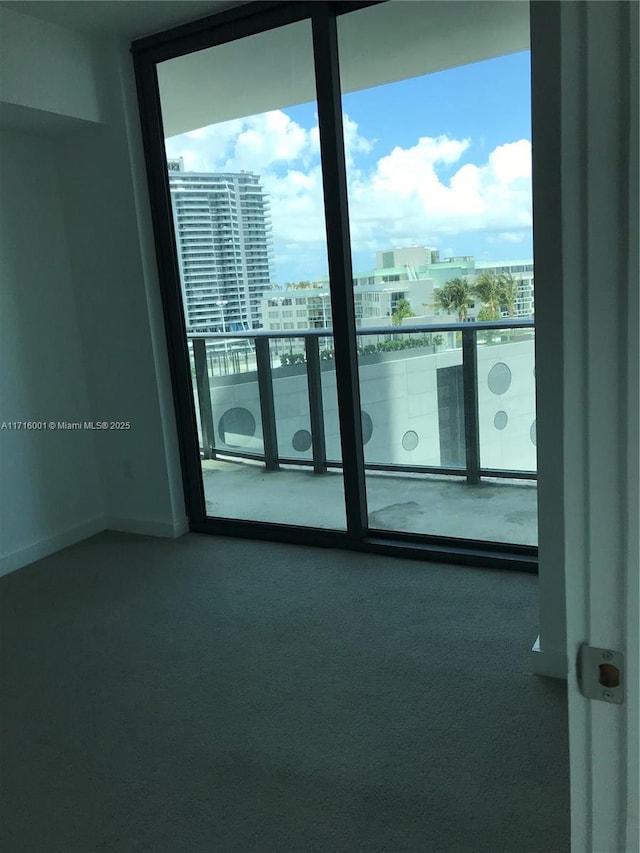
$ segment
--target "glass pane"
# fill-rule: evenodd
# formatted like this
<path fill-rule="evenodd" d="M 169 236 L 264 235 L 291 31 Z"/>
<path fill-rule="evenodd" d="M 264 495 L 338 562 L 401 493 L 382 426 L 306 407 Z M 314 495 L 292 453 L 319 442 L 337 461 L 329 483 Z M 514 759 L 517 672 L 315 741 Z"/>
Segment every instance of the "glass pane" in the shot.
<path fill-rule="evenodd" d="M 342 458 L 342 451 L 338 409 L 337 384 L 333 345 L 333 340 L 326 338 L 320 338 L 321 370 L 321 381 L 326 443 L 327 460 L 341 464 Z"/>
<path fill-rule="evenodd" d="M 312 461 L 312 439 L 308 392 L 309 385 L 306 365 L 305 338 L 274 339 L 270 343 L 270 351 L 273 375 L 274 400 L 279 454 L 280 458 L 291 458 L 308 461 Z"/>
<path fill-rule="evenodd" d="M 207 515 L 344 530 L 346 523 L 341 469 L 326 465 L 327 451 L 335 463 L 339 437 L 331 383 L 333 343 L 331 335 L 316 336 L 331 325 L 331 315 L 311 29 L 307 20 L 158 64 L 158 71 L 175 233 L 195 397 Z M 318 354 L 308 361 L 309 346 Z"/>
<path fill-rule="evenodd" d="M 388 334 L 360 334 L 358 338 L 360 384 L 365 462 L 373 466 L 392 466 L 465 468 L 464 411 L 460 389 L 462 350 L 454 345 L 449 347 L 445 335 L 404 332 Z"/>
<path fill-rule="evenodd" d="M 363 8 L 338 18 L 356 319 L 359 327 L 359 358 L 369 521 L 372 528 L 522 544 L 537 544 L 536 480 L 523 478 L 523 472 L 535 472 L 535 409 L 531 179 L 530 78 L 528 4 L 478 3 L 386 3 Z M 506 370 L 512 373 L 511 385 L 502 390 Z M 481 326 L 487 322 L 505 325 L 498 330 Z"/>
<path fill-rule="evenodd" d="M 482 467 L 499 471 L 520 471 L 535 472 L 537 467 L 536 450 L 535 354 L 533 329 L 516 330 L 510 329 L 497 329 L 478 335 L 478 389 L 480 453 Z"/>

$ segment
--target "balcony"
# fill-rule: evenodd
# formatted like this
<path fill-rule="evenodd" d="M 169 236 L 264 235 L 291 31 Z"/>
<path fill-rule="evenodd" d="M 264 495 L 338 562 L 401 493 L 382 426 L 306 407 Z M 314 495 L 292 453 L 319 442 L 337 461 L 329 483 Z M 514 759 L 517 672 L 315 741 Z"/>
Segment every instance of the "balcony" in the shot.
<path fill-rule="evenodd" d="M 463 323 L 358 329 L 359 372 L 369 523 L 375 529 L 526 545 L 537 545 L 537 518 L 534 348 L 533 320 L 504 320 L 488 323 Z M 341 472 L 342 465 L 331 329 L 286 330 L 190 336 L 189 345 L 196 402 L 207 515 L 344 530 L 344 503 Z"/>

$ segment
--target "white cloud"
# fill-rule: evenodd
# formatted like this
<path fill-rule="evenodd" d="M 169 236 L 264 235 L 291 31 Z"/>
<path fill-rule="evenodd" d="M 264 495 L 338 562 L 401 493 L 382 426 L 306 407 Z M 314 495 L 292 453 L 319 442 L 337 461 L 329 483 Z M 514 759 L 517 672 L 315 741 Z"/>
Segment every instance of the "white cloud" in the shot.
<path fill-rule="evenodd" d="M 322 178 L 320 166 L 316 166 L 305 172 L 290 169 L 282 178 L 271 174 L 263 174 L 264 187 L 269 192 L 273 227 L 274 243 L 298 244 L 300 249 L 306 244 L 323 244 L 325 240 L 325 226 L 323 200 Z"/>
<path fill-rule="evenodd" d="M 505 242 L 519 242 L 531 224 L 531 143 L 524 139 L 500 145 L 482 156 L 481 163 L 464 162 L 473 151 L 471 139 L 455 139 L 448 136 L 421 137 L 415 145 L 405 148 L 397 146 L 372 163 L 371 157 L 376 141 L 361 136 L 356 122 L 347 115 L 343 117 L 348 174 L 350 221 L 354 251 L 372 250 L 408 242 L 437 246 L 469 231 L 497 235 Z M 262 115 L 226 122 L 167 140 L 166 146 L 169 157 L 184 156 L 186 169 L 197 171 L 252 171 L 260 174 L 270 198 L 276 258 L 314 251 L 315 256 L 324 254 L 325 234 L 318 126 L 306 129 L 278 109 Z"/>
<path fill-rule="evenodd" d="M 493 150 L 483 165 L 465 163 L 447 180 L 442 177 L 440 166 L 454 166 L 470 147 L 470 140 L 456 140 L 441 136 L 436 138 L 421 138 L 415 146 L 407 149 L 397 147 L 388 155 L 380 159 L 371 175 L 359 178 L 351 184 L 351 224 L 354 243 L 378 236 L 379 245 L 391 245 L 418 232 L 420 242 L 437 245 L 444 236 L 473 231 L 514 230 L 531 226 L 531 147 L 527 139 L 503 145 Z"/>
<path fill-rule="evenodd" d="M 217 171 L 233 149 L 236 139 L 243 129 L 243 120 L 233 120 L 222 123 L 194 130 L 185 134 L 166 140 L 166 151 L 168 157 L 184 157 L 186 169 L 190 171 Z"/>
<path fill-rule="evenodd" d="M 166 150 L 169 157 L 185 156 L 185 167 L 189 158 L 190 162 L 188 168 L 194 170 L 206 168 L 221 171 L 237 171 L 244 169 L 261 173 L 280 162 L 294 161 L 307 154 L 310 148 L 311 132 L 304 129 L 281 111 L 272 111 L 257 116 L 225 122 L 192 131 L 166 140 Z"/>
<path fill-rule="evenodd" d="M 244 169 L 262 173 L 277 163 L 297 160 L 308 152 L 310 144 L 310 133 L 288 117 L 281 111 L 274 111 L 246 119 L 247 126 L 237 138 L 233 155 L 224 165 L 224 170 L 233 171 Z"/>
<path fill-rule="evenodd" d="M 343 132 L 345 151 L 345 157 L 348 168 L 355 164 L 356 155 L 360 153 L 371 153 L 376 140 L 369 140 L 359 134 L 357 122 L 353 121 L 346 113 L 343 116 Z"/>
<path fill-rule="evenodd" d="M 516 244 L 517 243 L 523 242 L 525 235 L 521 232 L 499 232 L 493 239 L 492 237 L 493 242 L 500 242 Z"/>
<path fill-rule="evenodd" d="M 522 140 L 499 146 L 490 153 L 488 164 L 497 180 L 501 183 L 510 183 L 520 178 L 531 179 L 531 143 L 527 140 Z"/>

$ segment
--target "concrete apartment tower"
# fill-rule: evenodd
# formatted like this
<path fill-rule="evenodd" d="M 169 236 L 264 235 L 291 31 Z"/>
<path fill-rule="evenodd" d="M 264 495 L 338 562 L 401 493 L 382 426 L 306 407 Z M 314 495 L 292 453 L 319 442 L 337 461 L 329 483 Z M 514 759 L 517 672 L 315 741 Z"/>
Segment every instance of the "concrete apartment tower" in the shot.
<path fill-rule="evenodd" d="M 261 327 L 261 300 L 270 283 L 271 233 L 269 203 L 259 176 L 250 172 L 226 173 L 185 172 L 183 158 L 168 160 L 169 178 L 187 332 L 236 331 Z"/>

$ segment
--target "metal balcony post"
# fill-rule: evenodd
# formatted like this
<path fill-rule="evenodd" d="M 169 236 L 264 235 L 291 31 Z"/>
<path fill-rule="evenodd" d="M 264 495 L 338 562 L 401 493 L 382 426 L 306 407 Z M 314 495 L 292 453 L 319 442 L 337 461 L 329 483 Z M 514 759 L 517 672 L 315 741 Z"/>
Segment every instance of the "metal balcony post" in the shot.
<path fill-rule="evenodd" d="M 255 340 L 258 383 L 263 437 L 265 469 L 270 470 L 278 470 L 279 466 L 276 423 L 272 375 L 270 358 L 269 341 L 268 337 L 257 337 Z"/>
<path fill-rule="evenodd" d="M 479 418 L 478 413 L 477 355 L 476 338 L 476 330 L 472 328 L 463 328 L 462 333 L 462 358 L 465 440 L 466 474 L 468 484 L 478 484 L 480 480 Z"/>
<path fill-rule="evenodd" d="M 206 351 L 206 338 L 197 338 L 193 340 L 193 349 L 201 429 L 204 459 L 215 459 L 215 439 L 213 419 L 209 375 Z"/>
<path fill-rule="evenodd" d="M 319 474 L 327 472 L 323 406 L 319 347 L 319 337 L 307 336 L 305 340 L 310 420 L 314 468 L 314 472 Z"/>

